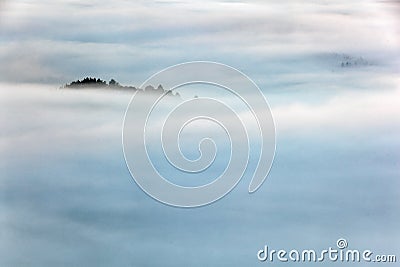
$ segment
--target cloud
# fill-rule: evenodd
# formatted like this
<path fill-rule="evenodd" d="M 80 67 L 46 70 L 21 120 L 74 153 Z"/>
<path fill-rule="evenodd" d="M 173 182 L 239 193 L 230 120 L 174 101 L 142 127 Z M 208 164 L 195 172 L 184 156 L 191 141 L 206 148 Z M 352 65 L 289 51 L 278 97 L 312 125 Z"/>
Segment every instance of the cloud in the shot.
<path fill-rule="evenodd" d="M 398 18 L 387 11 L 388 3 L 367 2 L 357 6 L 336 2 L 325 5 L 313 2 L 307 4 L 294 2 L 290 4 L 281 4 L 276 1 L 264 2 L 254 1 L 245 3 L 239 2 L 222 2 L 210 1 L 205 5 L 190 1 L 151 3 L 143 1 L 128 2 L 124 1 L 97 1 L 86 5 L 68 1 L 54 3 L 49 0 L 34 4 L 23 0 L 5 4 L 0 23 L 0 31 L 2 35 L 0 42 L 0 58 L 6 62 L 14 62 L 9 71 L 3 66 L 1 79 L 5 81 L 24 82 L 50 82 L 63 81 L 88 73 L 103 75 L 110 73 L 121 76 L 122 82 L 139 83 L 154 72 L 166 66 L 184 61 L 199 59 L 215 60 L 252 70 L 255 74 L 260 69 L 269 69 L 268 61 L 278 61 L 282 57 L 291 57 L 296 60 L 315 54 L 335 52 L 347 52 L 356 56 L 379 58 L 383 64 L 395 61 L 398 67 L 398 53 L 399 41 L 397 31 Z M 18 77 L 12 73 L 19 73 Z M 137 77 L 133 73 L 140 73 Z"/>
<path fill-rule="evenodd" d="M 204 208 L 188 210 L 167 207 L 151 199 L 133 182 L 125 166 L 121 146 L 121 126 L 124 111 L 131 95 L 111 92 L 56 90 L 53 86 L 34 85 L 26 86 L 1 84 L 0 89 L 1 113 L 0 152 L 1 157 L 0 168 L 3 174 L 0 178 L 0 225 L 3 230 L 0 261 L 2 265 L 37 266 L 41 265 L 78 266 L 140 265 L 186 266 L 196 264 L 203 266 L 211 263 L 226 262 L 231 266 L 242 266 L 254 260 L 256 251 L 266 242 L 288 246 L 285 236 L 298 247 L 327 247 L 345 232 L 349 241 L 363 243 L 371 241 L 371 234 L 365 237 L 365 228 L 373 234 L 375 251 L 387 249 L 391 254 L 397 242 L 398 202 L 399 114 L 396 102 L 400 94 L 398 90 L 336 92 L 335 97 L 315 103 L 293 100 L 289 103 L 273 102 L 272 106 L 278 131 L 278 146 L 276 158 L 270 175 L 258 193 L 247 195 L 248 177 L 244 177 L 237 187 L 224 199 Z M 320 91 L 315 91 L 312 96 L 318 99 Z M 153 257 L 155 250 L 161 253 Z M 213 253 L 222 250 L 226 253 Z"/>
<path fill-rule="evenodd" d="M 247 266 L 255 260 L 255 254 L 265 242 L 285 248 L 289 244 L 302 248 L 326 247 L 344 234 L 354 246 L 368 244 L 381 251 L 397 254 L 399 210 L 399 107 L 399 42 L 398 3 L 394 1 L 353 3 L 338 1 L 327 3 L 266 1 L 155 1 L 54 1 L 0 1 L 0 80 L 19 84 L 0 83 L 1 121 L 0 142 L 0 225 L 2 230 L 0 246 L 0 264 L 6 266 L 186 266 L 218 264 Z M 138 85 L 161 68 L 188 60 L 210 60 L 230 64 L 246 73 L 261 87 L 271 106 L 278 133 L 278 148 L 273 168 L 266 182 L 255 195 L 247 195 L 248 176 L 224 199 L 203 209 L 184 210 L 166 207 L 150 198 L 134 184 L 124 163 L 121 145 L 122 118 L 131 95 L 105 92 L 56 90 L 59 85 L 91 74 L 106 79 L 114 78 L 125 84 Z M 357 58 L 361 55 L 370 65 L 346 69 L 340 67 L 342 53 Z M 196 124 L 187 134 L 208 132 L 210 125 Z M 23 82 L 40 83 L 35 85 L 18 85 Z M 245 120 L 250 114 L 242 111 L 241 115 Z M 49 83 L 57 86 L 45 86 L 41 83 Z"/>
<path fill-rule="evenodd" d="M 315 104 L 308 104 L 299 102 L 287 105 L 279 106 L 273 109 L 278 132 L 284 134 L 288 134 L 294 131 L 298 133 L 326 133 L 333 132 L 338 133 L 371 131 L 397 131 L 400 124 L 400 110 L 398 107 L 398 100 L 400 96 L 400 89 L 376 92 L 345 92 L 323 102 Z"/>

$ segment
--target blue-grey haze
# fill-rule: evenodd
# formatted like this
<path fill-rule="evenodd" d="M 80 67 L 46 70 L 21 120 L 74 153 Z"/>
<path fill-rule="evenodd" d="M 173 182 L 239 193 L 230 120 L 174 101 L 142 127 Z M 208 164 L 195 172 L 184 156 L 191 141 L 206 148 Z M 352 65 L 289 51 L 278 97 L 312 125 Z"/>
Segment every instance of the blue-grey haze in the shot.
<path fill-rule="evenodd" d="M 349 243 L 349 248 L 368 249 L 381 254 L 395 254 L 400 261 L 400 172 L 399 37 L 398 2 L 344 1 L 281 4 L 277 1 L 207 1 L 200 3 L 188 1 L 98 1 L 83 4 L 78 1 L 0 1 L 0 266 L 262 266 L 255 255 L 265 244 L 275 249 L 323 249 L 336 246 L 336 240 L 343 236 Z M 124 84 L 138 85 L 152 74 L 167 66 L 189 60 L 212 60 L 232 65 L 250 76 L 262 89 L 271 106 L 277 129 L 277 147 L 275 160 L 269 176 L 261 188 L 253 195 L 246 192 L 251 177 L 248 173 L 231 193 L 216 203 L 201 208 L 189 209 L 172 208 L 155 201 L 140 190 L 129 175 L 122 152 L 121 135 L 123 116 L 131 94 L 111 91 L 73 91 L 57 89 L 61 84 L 89 75 L 107 79 L 114 78 Z M 337 262 L 325 266 L 349 266 L 353 264 Z M 281 263 L 282 266 L 295 266 L 301 263 Z"/>

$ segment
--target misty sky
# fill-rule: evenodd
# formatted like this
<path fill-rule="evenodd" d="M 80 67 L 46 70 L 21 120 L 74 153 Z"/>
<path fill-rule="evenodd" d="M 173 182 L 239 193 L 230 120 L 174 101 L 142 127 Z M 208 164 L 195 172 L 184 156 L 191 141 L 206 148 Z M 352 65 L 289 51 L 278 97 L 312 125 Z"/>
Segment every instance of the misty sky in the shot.
<path fill-rule="evenodd" d="M 399 1 L 317 1 L 281 3 L 282 1 L 90 1 L 0 1 L 0 266 L 83 266 L 259 266 L 271 264 L 257 262 L 256 252 L 267 244 L 275 249 L 326 249 L 342 236 L 348 240 L 350 248 L 369 249 L 381 254 L 396 254 L 400 260 L 400 203 L 400 104 L 400 17 Z M 194 209 L 172 208 L 155 201 L 139 189 L 130 176 L 124 161 L 121 139 L 123 117 L 131 95 L 123 92 L 57 90 L 62 84 L 91 75 L 106 80 L 113 78 L 123 84 L 138 86 L 151 75 L 170 65 L 193 60 L 217 61 L 237 68 L 255 81 L 269 101 L 276 125 L 277 145 L 275 161 L 267 180 L 255 194 L 246 193 L 251 176 L 248 172 L 232 192 L 212 205 Z M 208 126 L 198 125 L 184 136 L 189 143 Z M 353 266 L 347 263 L 326 263 L 326 266 Z M 277 266 L 297 266 L 301 263 L 278 263 Z M 156 153 L 153 158 L 160 161 L 164 158 Z M 192 88 L 200 97 L 205 92 Z M 225 167 L 218 165 L 211 171 L 217 171 Z M 241 112 L 245 120 L 250 112 Z M 369 266 L 384 266 L 370 262 Z"/>
<path fill-rule="evenodd" d="M 398 20 L 399 4 L 395 1 L 364 1 L 360 2 L 336 1 L 328 3 L 316 1 L 304 3 L 294 2 L 283 4 L 279 1 L 201 1 L 100 1 L 77 1 L 2 1 L 0 8 L 0 61 L 8 64 L 1 64 L 0 79 L 6 82 L 34 82 L 59 84 L 88 75 L 100 76 L 106 79 L 113 77 L 124 83 L 138 84 L 156 71 L 173 64 L 195 60 L 206 60 L 217 61 L 234 66 L 245 72 L 250 72 L 253 79 L 265 86 L 278 72 L 297 73 L 303 71 L 299 65 L 314 57 L 327 64 L 326 69 L 334 66 L 325 57 L 335 53 L 346 53 L 357 57 L 362 56 L 373 63 L 389 65 L 398 70 L 399 62 L 398 54 L 400 30 Z"/>

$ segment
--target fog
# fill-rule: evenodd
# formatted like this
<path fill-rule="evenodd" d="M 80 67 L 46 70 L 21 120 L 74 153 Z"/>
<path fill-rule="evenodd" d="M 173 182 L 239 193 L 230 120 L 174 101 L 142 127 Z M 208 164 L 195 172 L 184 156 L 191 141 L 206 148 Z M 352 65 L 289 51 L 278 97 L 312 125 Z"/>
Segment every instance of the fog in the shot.
<path fill-rule="evenodd" d="M 155 265 L 175 266 L 180 265 L 202 266 L 211 262 L 236 266 L 258 264 L 255 253 L 267 243 L 276 247 L 326 248 L 335 244 L 338 237 L 345 236 L 352 247 L 368 248 L 376 251 L 397 253 L 399 235 L 396 224 L 399 219 L 399 184 L 398 180 L 399 154 L 399 111 L 394 102 L 399 93 L 397 89 L 388 89 L 378 95 L 357 91 L 339 93 L 333 98 L 321 104 L 313 104 L 301 102 L 287 104 L 271 103 L 277 129 L 277 154 L 269 177 L 256 193 L 249 195 L 247 189 L 251 176 L 247 172 L 237 187 L 223 199 L 209 206 L 189 210 L 169 207 L 155 201 L 141 191 L 130 176 L 124 161 L 121 137 L 123 116 L 132 94 L 112 91 L 71 90 L 42 85 L 1 85 L 2 117 L 1 151 L 2 163 L 1 194 L 2 264 L 27 266 L 54 265 L 60 266 Z M 207 124 L 192 126 L 207 134 Z M 197 176 L 201 183 L 207 182 L 210 176 Z M 197 151 L 196 141 L 192 141 L 189 151 Z M 174 173 L 173 182 L 183 182 Z M 164 158 L 153 154 L 156 162 Z M 210 171 L 216 172 L 224 166 L 218 166 Z M 189 130 L 187 139 L 194 133 Z"/>
<path fill-rule="evenodd" d="M 295 266 L 301 263 L 259 263 L 256 252 L 267 245 L 274 249 L 325 249 L 335 246 L 340 237 L 346 238 L 350 249 L 369 249 L 376 254 L 400 254 L 400 234 L 398 226 L 400 219 L 400 141 L 400 106 L 398 1 L 328 2 L 316 2 L 283 4 L 273 1 L 208 1 L 204 4 L 190 1 L 126 1 L 95 1 L 83 4 L 77 1 L 42 1 L 38 3 L 27 1 L 1 1 L 0 6 L 0 239 L 0 266 L 256 266 L 264 264 Z M 257 161 L 260 139 L 252 113 L 229 92 L 197 86 L 176 89 L 182 96 L 177 102 L 191 99 L 195 96 L 219 99 L 234 109 L 248 128 L 250 151 L 249 166 L 238 185 L 226 196 L 213 204 L 193 209 L 174 208 L 156 201 L 143 192 L 132 178 L 125 163 L 122 141 L 123 120 L 132 93 L 119 90 L 84 90 L 58 89 L 65 83 L 88 76 L 95 76 L 105 80 L 113 78 L 125 85 L 139 86 L 153 74 L 173 64 L 194 60 L 209 60 L 231 65 L 248 75 L 260 88 L 271 108 L 276 129 L 276 151 L 274 163 L 265 182 L 254 194 L 248 194 L 248 187 Z M 191 161 L 199 156 L 198 143 L 204 136 L 213 136 L 221 158 L 216 158 L 212 167 L 191 181 L 168 165 L 157 144 L 158 132 L 150 132 L 149 156 L 171 181 L 185 185 L 206 184 L 223 172 L 229 155 L 227 134 L 216 125 L 206 122 L 195 122 L 182 132 L 182 151 Z M 156 109 L 149 131 L 166 117 L 165 109 Z M 351 264 L 326 262 L 326 266 L 346 266 Z M 144 130 L 139 124 L 136 132 L 140 137 Z M 263 107 L 252 107 L 262 113 Z M 255 96 L 250 93 L 242 95 L 250 98 Z"/>

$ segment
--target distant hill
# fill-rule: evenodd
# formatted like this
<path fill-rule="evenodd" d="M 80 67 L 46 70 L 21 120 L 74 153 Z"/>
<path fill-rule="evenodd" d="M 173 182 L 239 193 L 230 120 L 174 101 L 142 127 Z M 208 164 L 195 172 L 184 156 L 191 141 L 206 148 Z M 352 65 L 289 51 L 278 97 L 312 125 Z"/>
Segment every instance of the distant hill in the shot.
<path fill-rule="evenodd" d="M 341 55 L 339 55 L 337 56 L 342 58 L 340 66 L 341 65 L 342 69 L 344 67 L 355 67 L 368 66 L 372 64 L 366 60 L 362 57 L 354 57 L 349 55 L 343 54 Z"/>
<path fill-rule="evenodd" d="M 98 78 L 87 77 L 80 80 L 72 81 L 71 83 L 67 84 L 66 84 L 61 88 L 70 88 L 74 89 L 83 88 L 102 88 L 121 89 L 131 89 L 136 90 L 138 89 L 132 86 L 123 86 L 113 79 L 111 79 L 108 84 L 106 81 L 105 81 Z"/>
<path fill-rule="evenodd" d="M 181 97 L 177 91 L 174 95 L 171 90 L 166 90 L 160 85 L 156 88 L 150 85 L 146 86 L 143 90 L 139 88 L 132 86 L 124 86 L 120 84 L 116 80 L 112 79 L 107 83 L 107 82 L 103 80 L 98 78 L 87 77 L 80 80 L 73 81 L 70 83 L 68 83 L 60 88 L 75 89 L 95 88 L 104 89 L 108 89 L 131 90 L 139 90 L 148 93 L 168 94 L 168 95 Z"/>

